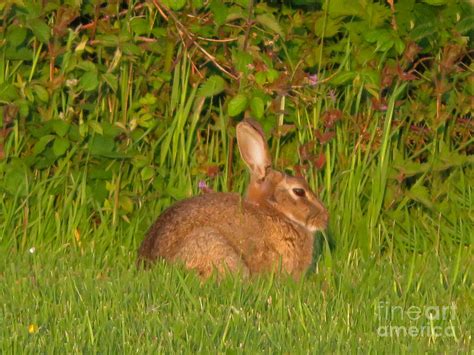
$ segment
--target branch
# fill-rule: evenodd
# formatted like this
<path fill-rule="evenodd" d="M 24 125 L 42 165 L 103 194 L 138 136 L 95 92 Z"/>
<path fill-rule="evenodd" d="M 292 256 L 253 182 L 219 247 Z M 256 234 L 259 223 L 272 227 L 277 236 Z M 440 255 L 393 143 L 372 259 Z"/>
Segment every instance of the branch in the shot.
<path fill-rule="evenodd" d="M 217 61 L 215 57 L 208 52 L 194 39 L 195 37 L 178 19 L 175 14 L 158 0 L 152 0 L 155 6 L 161 15 L 165 20 L 169 22 L 169 17 L 173 20 L 180 36 L 181 40 L 186 48 L 186 43 L 183 37 L 183 35 L 189 39 L 193 44 L 197 48 L 220 70 L 227 75 L 233 79 L 238 81 L 238 77 L 233 74 L 227 70 L 221 65 Z"/>

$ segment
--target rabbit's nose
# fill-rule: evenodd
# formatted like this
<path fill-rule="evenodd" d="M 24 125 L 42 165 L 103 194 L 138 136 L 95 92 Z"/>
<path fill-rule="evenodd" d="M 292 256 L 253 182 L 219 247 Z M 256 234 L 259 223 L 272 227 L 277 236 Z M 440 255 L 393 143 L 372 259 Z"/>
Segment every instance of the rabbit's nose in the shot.
<path fill-rule="evenodd" d="M 320 217 L 322 221 L 325 226 L 326 227 L 327 227 L 329 220 L 329 214 L 326 208 L 323 207 L 322 211 L 321 212 Z"/>

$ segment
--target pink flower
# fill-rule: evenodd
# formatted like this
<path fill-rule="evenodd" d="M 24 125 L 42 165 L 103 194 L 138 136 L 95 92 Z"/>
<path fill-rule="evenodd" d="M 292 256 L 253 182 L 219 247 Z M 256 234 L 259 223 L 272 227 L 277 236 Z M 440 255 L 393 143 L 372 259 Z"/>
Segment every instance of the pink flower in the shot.
<path fill-rule="evenodd" d="M 210 188 L 208 187 L 206 182 L 202 180 L 201 179 L 198 183 L 198 187 L 200 190 L 204 190 Z"/>
<path fill-rule="evenodd" d="M 318 85 L 319 79 L 317 74 L 312 74 L 314 75 L 309 75 L 308 78 L 309 85 L 314 86 Z"/>
<path fill-rule="evenodd" d="M 213 188 L 208 187 L 207 183 L 205 181 L 201 180 L 198 183 L 198 188 L 204 193 L 208 193 L 215 192 L 211 189 Z"/>

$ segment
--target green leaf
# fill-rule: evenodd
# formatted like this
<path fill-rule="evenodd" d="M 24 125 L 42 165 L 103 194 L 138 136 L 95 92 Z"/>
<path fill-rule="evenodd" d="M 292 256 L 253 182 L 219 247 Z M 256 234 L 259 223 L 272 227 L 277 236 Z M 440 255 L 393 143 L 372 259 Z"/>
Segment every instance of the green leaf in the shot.
<path fill-rule="evenodd" d="M 408 197 L 424 205 L 428 208 L 433 208 L 433 203 L 431 199 L 431 195 L 427 188 L 425 186 L 419 185 L 414 185 L 407 194 Z"/>
<path fill-rule="evenodd" d="M 356 77 L 356 73 L 354 72 L 341 72 L 334 76 L 330 81 L 331 84 L 338 86 L 338 85 L 342 85 L 352 80 Z"/>
<path fill-rule="evenodd" d="M 17 89 L 13 85 L 6 82 L 0 84 L 0 98 L 5 101 L 12 101 L 18 98 L 18 94 Z"/>
<path fill-rule="evenodd" d="M 370 43 L 374 43 L 387 40 L 391 38 L 390 32 L 386 29 L 379 29 L 375 30 L 369 31 L 363 34 L 364 37 L 366 41 Z"/>
<path fill-rule="evenodd" d="M 113 137 L 106 137 L 101 135 L 95 134 L 91 140 L 88 145 L 88 147 L 90 154 L 100 156 L 108 156 L 113 152 L 115 144 L 114 141 Z"/>
<path fill-rule="evenodd" d="M 156 27 L 151 30 L 151 34 L 158 38 L 165 38 L 167 37 L 167 33 L 166 28 L 161 28 L 163 27 L 156 28 Z M 161 50 L 161 45 L 160 48 Z"/>
<path fill-rule="evenodd" d="M 367 32 L 364 36 L 367 42 L 372 43 L 377 42 L 376 51 L 380 51 L 383 52 L 387 51 L 395 45 L 396 40 L 398 40 L 397 35 L 393 31 L 385 29 L 377 29 L 379 30 L 374 30 Z"/>
<path fill-rule="evenodd" d="M 136 35 L 140 36 L 146 34 L 150 31 L 150 23 L 146 20 L 142 18 L 133 18 L 130 22 L 130 26 L 132 30 Z"/>
<path fill-rule="evenodd" d="M 252 113 L 254 117 L 260 119 L 262 116 L 263 118 L 264 110 L 264 101 L 259 97 L 252 97 L 252 98 L 250 101 L 250 106 Z"/>
<path fill-rule="evenodd" d="M 112 170 L 106 170 L 102 168 L 104 167 L 98 166 L 91 166 L 93 165 L 89 166 L 87 177 L 87 181 L 94 180 L 110 180 L 113 178 L 113 174 Z"/>
<path fill-rule="evenodd" d="M 245 51 L 235 50 L 232 53 L 232 61 L 236 69 L 246 75 L 250 72 L 249 68 L 249 64 L 252 64 L 253 62 L 254 57 L 249 53 Z"/>
<path fill-rule="evenodd" d="M 155 96 L 151 93 L 146 93 L 144 96 L 139 99 L 139 101 L 138 101 L 141 106 L 148 106 L 155 105 L 157 102 L 157 97 Z"/>
<path fill-rule="evenodd" d="M 325 38 L 329 38 L 334 36 L 340 31 L 341 27 L 339 20 L 337 20 L 330 18 L 331 17 L 326 18 L 326 23 L 324 16 L 320 16 L 315 22 L 314 27 L 315 33 L 318 37 Z"/>
<path fill-rule="evenodd" d="M 242 94 L 237 95 L 231 99 L 228 105 L 228 112 L 229 116 L 233 117 L 236 116 L 241 113 L 246 109 L 248 102 L 248 100 L 246 96 Z"/>
<path fill-rule="evenodd" d="M 101 124 L 97 121 L 93 120 L 88 120 L 87 123 L 90 128 L 96 133 L 97 133 L 102 136 L 103 134 L 104 136 L 103 128 Z"/>
<path fill-rule="evenodd" d="M 107 34 L 103 35 L 98 35 L 96 36 L 96 40 L 101 44 L 106 47 L 117 47 L 119 43 L 119 40 L 117 36 L 115 35 L 110 34 Z"/>
<path fill-rule="evenodd" d="M 70 125 L 70 124 L 65 121 L 60 119 L 58 119 L 50 121 L 51 126 L 54 132 L 60 137 L 64 137 L 67 133 L 69 131 Z"/>
<path fill-rule="evenodd" d="M 27 195 L 27 182 L 28 180 L 27 169 L 25 165 L 22 161 L 18 160 L 14 160 L 7 165 L 5 174 L 3 178 L 4 179 L 0 179 L 0 186 L 12 195 L 25 196 Z"/>
<path fill-rule="evenodd" d="M 81 88 L 85 91 L 94 91 L 98 86 L 99 85 L 98 76 L 96 72 L 87 72 L 80 78 L 79 83 L 80 88 Z"/>
<path fill-rule="evenodd" d="M 267 76 L 265 72 L 264 71 L 260 71 L 255 74 L 255 79 L 256 83 L 260 85 L 264 85 L 267 81 Z"/>
<path fill-rule="evenodd" d="M 87 187 L 90 192 L 91 195 L 95 201 L 102 204 L 106 198 L 107 198 L 109 193 L 108 192 L 105 185 L 106 185 L 104 181 L 100 180 L 93 180 Z"/>
<path fill-rule="evenodd" d="M 105 136 L 110 136 L 115 138 L 116 137 L 125 131 L 122 131 L 124 130 L 114 123 L 115 124 L 105 121 L 101 123 L 101 125 L 104 137 Z"/>
<path fill-rule="evenodd" d="M 138 168 L 142 168 L 148 165 L 149 163 L 149 158 L 145 155 L 144 155 L 138 154 L 140 155 L 136 155 L 133 157 L 131 162 L 134 167 Z"/>
<path fill-rule="evenodd" d="M 196 9 L 199 9 L 203 7 L 204 5 L 204 0 L 192 0 L 192 7 Z"/>
<path fill-rule="evenodd" d="M 40 16 L 43 7 L 41 3 L 38 2 L 33 0 L 34 1 L 28 0 L 25 5 L 24 3 L 23 6 L 25 6 L 22 10 L 28 14 L 27 19 L 29 20 L 36 17 Z"/>
<path fill-rule="evenodd" d="M 152 114 L 148 113 L 141 116 L 137 119 L 137 124 L 142 127 L 147 128 L 152 128 L 156 126 L 157 124 L 156 120 L 154 120 L 154 116 Z"/>
<path fill-rule="evenodd" d="M 273 14 L 267 13 L 266 13 L 256 16 L 255 21 L 260 24 L 266 27 L 272 31 L 280 35 L 281 38 L 285 37 L 284 33 L 280 25 L 276 19 Z"/>
<path fill-rule="evenodd" d="M 104 73 L 106 74 L 101 74 L 101 79 L 103 79 L 112 90 L 114 92 L 116 92 L 118 89 L 118 80 L 117 75 L 115 75 L 111 73 Z"/>
<path fill-rule="evenodd" d="M 85 72 L 93 72 L 97 73 L 98 71 L 98 70 L 95 63 L 89 60 L 85 60 L 80 62 L 77 64 L 77 67 Z"/>
<path fill-rule="evenodd" d="M 404 54 L 403 53 L 405 49 L 405 43 L 399 38 L 398 37 L 395 41 L 395 48 L 397 52 L 398 55 Z"/>
<path fill-rule="evenodd" d="M 336 17 L 351 16 L 359 17 L 363 18 L 365 14 L 363 9 L 359 2 L 360 1 L 335 0 L 332 0 L 328 2 L 327 1 L 328 7 L 327 9 L 330 16 L 334 18 Z M 326 2 L 324 1 L 323 10 L 326 10 Z"/>
<path fill-rule="evenodd" d="M 367 2 L 364 4 L 361 2 L 363 5 L 364 16 L 363 17 L 366 23 L 368 24 L 369 28 L 375 28 L 383 26 L 386 21 L 390 18 L 391 14 L 390 9 L 386 5 L 375 2 Z"/>
<path fill-rule="evenodd" d="M 119 197 L 119 205 L 122 210 L 127 213 L 129 213 L 133 212 L 134 206 L 133 200 L 129 197 L 122 194 Z"/>
<path fill-rule="evenodd" d="M 228 16 L 227 14 L 226 21 L 227 23 L 243 19 L 247 19 L 248 15 L 247 7 L 244 9 L 238 6 L 233 6 L 229 8 Z"/>
<path fill-rule="evenodd" d="M 18 100 L 14 103 L 18 106 L 19 110 L 20 117 L 25 118 L 28 116 L 29 112 L 29 105 L 27 100 Z"/>
<path fill-rule="evenodd" d="M 36 123 L 30 122 L 32 123 L 27 124 L 28 133 L 34 138 L 40 139 L 41 137 L 52 133 L 51 125 L 49 124 L 42 124 Z"/>
<path fill-rule="evenodd" d="M 440 6 L 445 5 L 449 2 L 446 0 L 422 0 L 422 2 L 426 3 L 433 6 Z"/>
<path fill-rule="evenodd" d="M 125 54 L 129 55 L 133 55 L 140 56 L 143 52 L 143 51 L 140 47 L 135 44 L 131 42 L 124 42 L 120 44 L 120 48 L 122 49 Z"/>
<path fill-rule="evenodd" d="M 380 82 L 380 72 L 377 70 L 370 69 L 370 67 L 358 71 L 363 81 L 370 84 L 378 86 Z"/>
<path fill-rule="evenodd" d="M 142 180 L 148 180 L 154 177 L 155 173 L 154 169 L 148 166 L 147 166 L 143 168 L 140 173 Z"/>
<path fill-rule="evenodd" d="M 6 28 L 8 28 L 6 35 L 6 37 L 7 43 L 13 47 L 17 47 L 21 45 L 24 41 L 26 38 L 27 33 L 27 29 L 23 27 L 21 27 L 17 25 L 12 25 Z"/>
<path fill-rule="evenodd" d="M 43 102 L 43 103 L 47 103 L 49 100 L 49 94 L 48 92 L 43 86 L 39 85 L 34 85 L 33 88 L 33 92 L 35 93 L 39 100 Z"/>
<path fill-rule="evenodd" d="M 28 48 L 22 47 L 16 48 L 8 46 L 7 47 L 5 51 L 5 55 L 6 59 L 14 60 L 18 60 L 31 61 L 33 58 L 33 51 Z"/>
<path fill-rule="evenodd" d="M 217 0 L 213 0 L 210 4 L 210 9 L 214 17 L 214 19 L 215 23 L 219 26 L 223 25 L 226 21 L 228 14 L 228 10 L 227 6 L 222 2 L 224 1 Z"/>
<path fill-rule="evenodd" d="M 456 25 L 456 29 L 460 34 L 466 33 L 474 29 L 474 16 L 468 16 L 459 21 Z"/>
<path fill-rule="evenodd" d="M 225 87 L 225 83 L 224 79 L 220 76 L 216 75 L 212 75 L 202 84 L 201 85 L 198 91 L 198 96 L 203 97 L 210 97 L 215 96 L 219 94 L 223 91 Z"/>
<path fill-rule="evenodd" d="M 51 36 L 51 30 L 49 26 L 42 20 L 40 18 L 36 18 L 28 21 L 28 25 L 37 39 L 42 42 L 44 43 L 48 43 Z"/>
<path fill-rule="evenodd" d="M 247 9 L 249 5 L 249 1 L 251 0 L 234 0 L 233 2 L 239 5 L 245 9 Z"/>
<path fill-rule="evenodd" d="M 414 28 L 410 33 L 410 37 L 414 39 L 416 41 L 418 41 L 426 37 L 433 36 L 431 35 L 435 34 L 438 30 L 434 24 L 430 22 L 426 22 Z"/>
<path fill-rule="evenodd" d="M 59 157 L 65 154 L 65 153 L 70 146 L 70 143 L 68 139 L 60 137 L 58 137 L 54 140 L 53 147 L 53 153 L 58 157 Z"/>
<path fill-rule="evenodd" d="M 46 147 L 55 137 L 54 135 L 47 135 L 42 137 L 37 141 L 37 142 L 33 148 L 32 153 L 33 151 L 33 156 L 36 156 L 40 154 L 44 151 Z"/>
<path fill-rule="evenodd" d="M 394 46 L 395 42 L 393 39 L 389 39 L 389 40 L 384 41 L 377 44 L 377 46 L 376 50 L 381 52 L 385 52 L 392 48 Z"/>
<path fill-rule="evenodd" d="M 272 83 L 279 78 L 280 74 L 277 70 L 273 69 L 269 69 L 266 74 L 267 79 L 269 83 Z"/>
<path fill-rule="evenodd" d="M 186 4 L 187 1 L 185 0 L 162 0 L 163 3 L 167 6 L 173 10 L 178 11 L 182 9 Z"/>

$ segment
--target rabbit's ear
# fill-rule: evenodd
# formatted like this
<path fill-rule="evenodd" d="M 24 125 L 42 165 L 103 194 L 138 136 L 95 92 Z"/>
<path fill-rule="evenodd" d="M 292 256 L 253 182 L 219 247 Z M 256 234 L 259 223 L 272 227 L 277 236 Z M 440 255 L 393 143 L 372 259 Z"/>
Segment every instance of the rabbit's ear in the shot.
<path fill-rule="evenodd" d="M 251 121 L 243 121 L 237 125 L 237 138 L 239 150 L 242 158 L 250 169 L 252 174 L 259 179 L 265 178 L 267 170 L 271 165 L 271 160 L 267 145 L 261 129 L 257 122 Z"/>

